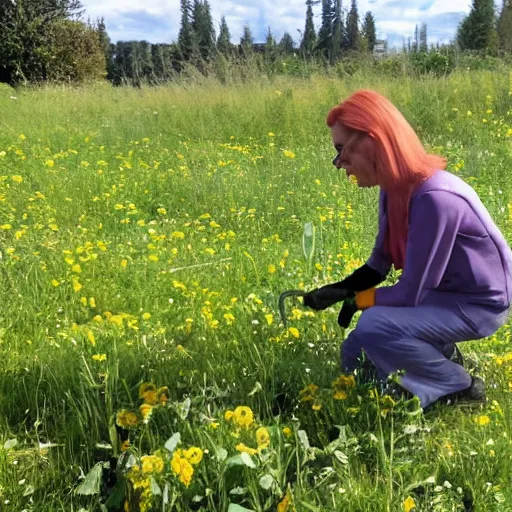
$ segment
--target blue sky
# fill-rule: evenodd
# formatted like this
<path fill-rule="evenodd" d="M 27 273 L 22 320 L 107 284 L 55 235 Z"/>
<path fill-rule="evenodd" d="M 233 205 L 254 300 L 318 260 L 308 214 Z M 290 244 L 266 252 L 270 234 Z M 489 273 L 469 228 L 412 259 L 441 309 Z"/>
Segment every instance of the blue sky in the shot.
<path fill-rule="evenodd" d="M 471 0 L 358 0 L 360 16 L 370 9 L 374 14 L 377 21 L 378 38 L 387 38 L 391 46 L 401 46 L 404 38 L 413 37 L 415 25 L 421 22 L 427 23 L 429 43 L 447 42 L 453 39 L 458 25 L 470 9 Z M 82 0 L 87 15 L 93 19 L 103 16 L 106 21 L 108 31 L 112 41 L 125 40 L 146 40 L 153 43 L 160 42 L 170 42 L 177 39 L 180 21 L 180 0 L 148 0 L 144 2 L 137 0 Z M 290 33 L 296 42 L 300 42 L 300 33 L 304 28 L 306 6 L 304 0 L 261 0 L 257 3 L 253 0 L 210 0 L 211 9 L 217 31 L 221 16 L 225 16 L 230 30 L 233 42 L 238 42 L 245 24 L 249 24 L 256 42 L 264 41 L 269 25 L 278 40 L 286 30 Z M 315 28 L 320 26 L 320 5 L 315 10 Z M 344 8 L 348 8 L 351 0 L 344 0 Z"/>

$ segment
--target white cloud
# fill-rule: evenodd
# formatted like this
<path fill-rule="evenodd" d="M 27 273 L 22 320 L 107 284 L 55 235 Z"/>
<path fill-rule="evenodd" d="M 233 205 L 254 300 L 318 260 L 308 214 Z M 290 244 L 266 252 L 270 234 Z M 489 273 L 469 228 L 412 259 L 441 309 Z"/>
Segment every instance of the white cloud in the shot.
<path fill-rule="evenodd" d="M 469 12 L 471 0 L 380 0 L 358 0 L 358 6 L 361 19 L 366 11 L 371 10 L 376 17 L 378 37 L 389 38 L 392 43 L 399 44 L 402 39 L 414 35 L 415 24 L 427 22 L 430 43 L 441 39 L 445 42 L 454 37 L 457 26 L 465 13 Z M 114 41 L 120 40 L 143 39 L 153 42 L 169 42 L 177 39 L 181 16 L 179 0 L 149 0 L 144 3 L 139 0 L 82 0 L 88 16 L 93 19 L 104 16 L 110 37 Z M 256 41 L 263 41 L 269 25 L 278 40 L 287 30 L 297 43 L 304 28 L 306 7 L 304 0 L 288 0 L 284 2 L 273 0 L 261 0 L 257 3 L 252 0 L 210 0 L 216 31 L 223 14 L 229 26 L 233 42 L 238 42 L 242 34 L 244 25 L 248 23 Z M 320 6 L 315 6 L 315 26 L 318 30 L 320 24 Z M 350 7 L 350 0 L 344 0 L 344 9 Z"/>

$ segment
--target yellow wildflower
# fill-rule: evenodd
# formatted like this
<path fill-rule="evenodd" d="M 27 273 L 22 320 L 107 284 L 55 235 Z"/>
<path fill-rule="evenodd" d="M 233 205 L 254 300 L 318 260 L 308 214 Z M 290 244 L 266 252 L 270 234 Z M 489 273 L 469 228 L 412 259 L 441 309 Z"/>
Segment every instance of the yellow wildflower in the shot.
<path fill-rule="evenodd" d="M 227 421 L 231 421 L 232 417 L 233 419 L 234 412 L 231 410 L 226 410 L 224 414 L 224 419 Z"/>
<path fill-rule="evenodd" d="M 480 426 L 485 426 L 489 424 L 491 420 L 490 420 L 489 416 L 485 415 L 481 415 L 476 418 L 475 417 L 475 422 Z"/>
<path fill-rule="evenodd" d="M 236 450 L 242 453 L 244 452 L 249 454 L 250 455 L 254 455 L 258 453 L 258 450 L 253 448 L 249 447 L 243 443 L 240 443 L 235 446 Z"/>
<path fill-rule="evenodd" d="M 169 390 L 167 386 L 164 386 L 157 389 L 157 401 L 162 405 L 166 403 L 169 399 Z"/>
<path fill-rule="evenodd" d="M 171 462 L 171 467 L 173 472 L 178 476 L 180 480 L 184 485 L 188 487 L 190 485 L 194 471 L 193 467 L 187 459 L 183 455 L 183 450 L 176 450 L 173 454 Z"/>
<path fill-rule="evenodd" d="M 117 425 L 123 428 L 129 427 L 137 425 L 138 421 L 137 415 L 134 412 L 124 409 L 117 412 L 116 421 Z"/>
<path fill-rule="evenodd" d="M 156 405 L 157 399 L 156 386 L 152 383 L 148 383 L 144 383 L 140 386 L 139 391 L 139 398 L 143 399 L 145 403 L 152 405 Z"/>
<path fill-rule="evenodd" d="M 295 154 L 295 153 L 289 150 L 283 149 L 282 152 L 285 157 L 290 159 L 294 159 L 296 155 Z"/>
<path fill-rule="evenodd" d="M 292 430 L 288 427 L 284 427 L 282 430 L 283 434 L 287 437 L 291 437 L 292 435 Z"/>
<path fill-rule="evenodd" d="M 163 459 L 159 456 L 155 455 L 150 455 L 141 457 L 142 469 L 143 473 L 159 473 L 163 472 L 164 468 L 164 463 Z"/>
<path fill-rule="evenodd" d="M 253 411 L 249 407 L 245 406 L 239 406 L 235 408 L 233 414 L 233 418 L 235 422 L 241 427 L 245 428 L 249 428 L 253 424 L 254 418 Z"/>
<path fill-rule="evenodd" d="M 266 314 L 265 316 L 266 322 L 267 320 L 268 325 L 271 325 L 273 321 L 273 315 L 271 314 Z"/>
<path fill-rule="evenodd" d="M 141 413 L 143 418 L 144 418 L 148 417 L 151 413 L 152 412 L 153 406 L 147 403 L 143 403 L 140 407 L 139 409 Z"/>
<path fill-rule="evenodd" d="M 267 448 L 270 444 L 270 435 L 268 429 L 265 427 L 261 427 L 257 429 L 256 434 L 256 438 L 258 446 L 261 449 Z"/>
<path fill-rule="evenodd" d="M 92 356 L 92 359 L 96 361 L 105 361 L 107 358 L 106 354 L 96 354 Z"/>
<path fill-rule="evenodd" d="M 130 441 L 128 440 L 124 440 L 126 441 L 123 441 L 120 448 L 122 452 L 125 452 L 130 449 L 131 445 Z"/>
<path fill-rule="evenodd" d="M 299 392 L 299 397 L 301 402 L 303 402 L 312 401 L 315 397 L 318 390 L 319 389 L 317 385 L 313 384 L 309 384 L 303 389 Z"/>
<path fill-rule="evenodd" d="M 203 457 L 203 451 L 198 447 L 190 447 L 190 448 L 184 451 L 184 455 L 187 460 L 193 465 L 196 465 L 200 463 Z"/>
<path fill-rule="evenodd" d="M 286 494 L 284 498 L 279 503 L 277 507 L 277 512 L 288 512 L 289 510 L 290 504 L 290 500 L 288 494 Z"/>
<path fill-rule="evenodd" d="M 16 183 L 22 183 L 23 181 L 23 177 L 19 175 L 13 175 L 11 179 Z"/>
<path fill-rule="evenodd" d="M 290 327 L 288 330 L 288 331 L 293 337 L 298 338 L 299 338 L 300 334 L 298 329 L 294 327 Z"/>
<path fill-rule="evenodd" d="M 417 507 L 416 506 L 414 499 L 410 496 L 408 496 L 406 500 L 403 502 L 403 506 L 404 512 L 409 512 Z"/>

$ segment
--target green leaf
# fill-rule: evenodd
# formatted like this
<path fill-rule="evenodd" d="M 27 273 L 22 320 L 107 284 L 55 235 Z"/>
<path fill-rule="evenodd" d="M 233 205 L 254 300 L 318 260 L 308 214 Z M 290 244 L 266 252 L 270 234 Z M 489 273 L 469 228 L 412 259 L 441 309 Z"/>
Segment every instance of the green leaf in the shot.
<path fill-rule="evenodd" d="M 181 433 L 177 432 L 167 440 L 164 446 L 170 453 L 173 453 L 181 439 Z"/>
<path fill-rule="evenodd" d="M 259 485 L 264 489 L 269 491 L 272 487 L 274 483 L 274 477 L 270 474 L 265 474 L 265 475 L 261 477 L 259 481 Z"/>
<path fill-rule="evenodd" d="M 100 490 L 101 480 L 103 467 L 103 463 L 97 463 L 89 472 L 86 476 L 84 480 L 78 487 L 75 492 L 82 495 L 89 495 L 98 494 Z"/>
<path fill-rule="evenodd" d="M 9 450 L 15 447 L 18 443 L 17 439 L 14 438 L 14 439 L 7 440 L 4 444 L 4 449 L 8 451 Z"/>
<path fill-rule="evenodd" d="M 191 404 L 191 399 L 187 397 L 182 403 L 180 403 L 176 404 L 176 408 L 179 415 L 182 420 L 186 419 L 189 413 Z"/>
<path fill-rule="evenodd" d="M 340 450 L 336 450 L 335 449 L 334 454 L 337 459 L 337 460 L 343 464 L 348 464 L 349 460 L 347 455 L 341 451 Z"/>
<path fill-rule="evenodd" d="M 110 493 L 108 498 L 105 504 L 108 510 L 119 510 L 122 506 L 124 502 L 126 494 L 126 488 L 124 480 L 119 480 L 116 484 Z"/>
<path fill-rule="evenodd" d="M 218 448 L 220 449 L 217 449 L 217 453 L 216 456 L 219 462 L 220 462 L 224 461 L 227 457 L 228 453 L 226 449 L 222 448 Z"/>
<path fill-rule="evenodd" d="M 313 258 L 315 250 L 315 235 L 316 229 L 312 222 L 308 222 L 304 224 L 303 239 L 303 252 L 308 265 L 310 264 Z"/>
<path fill-rule="evenodd" d="M 242 452 L 240 456 L 241 460 L 242 460 L 243 464 L 250 468 L 256 468 L 256 465 L 251 457 L 248 453 L 244 452 Z"/>
<path fill-rule="evenodd" d="M 254 510 L 245 508 L 237 504 L 230 503 L 229 505 L 228 512 L 254 512 Z"/>
<path fill-rule="evenodd" d="M 243 495 L 247 493 L 247 488 L 241 487 L 236 487 L 232 489 L 231 489 L 229 493 L 231 495 Z"/>
<path fill-rule="evenodd" d="M 150 479 L 150 483 L 151 493 L 154 495 L 161 495 L 162 493 L 161 489 L 160 488 L 156 481 L 152 478 Z"/>
<path fill-rule="evenodd" d="M 299 429 L 298 434 L 299 439 L 305 450 L 307 450 L 311 447 L 310 446 L 309 440 L 307 434 L 304 430 L 300 430 Z"/>
<path fill-rule="evenodd" d="M 227 466 L 240 465 L 244 465 L 240 455 L 236 455 L 226 460 L 226 464 Z"/>

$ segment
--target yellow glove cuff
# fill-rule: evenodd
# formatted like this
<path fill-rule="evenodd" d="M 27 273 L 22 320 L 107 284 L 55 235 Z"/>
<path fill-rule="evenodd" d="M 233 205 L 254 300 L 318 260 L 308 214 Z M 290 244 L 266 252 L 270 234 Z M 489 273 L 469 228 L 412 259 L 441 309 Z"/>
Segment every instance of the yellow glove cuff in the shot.
<path fill-rule="evenodd" d="M 366 309 L 375 305 L 375 296 L 376 288 L 371 288 L 366 290 L 356 293 L 356 304 L 358 309 L 362 310 Z"/>

